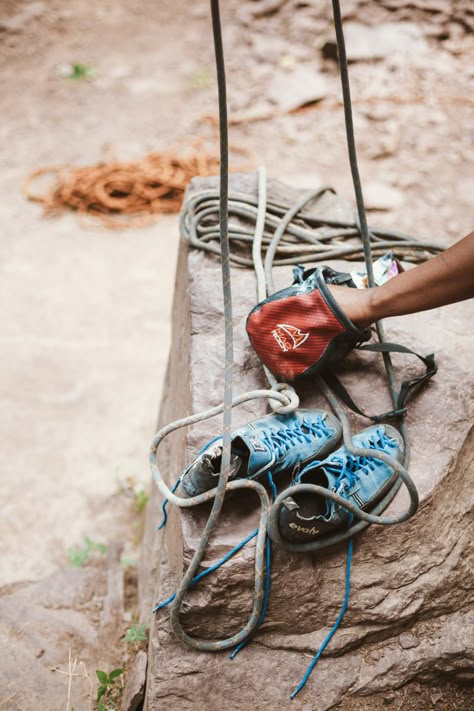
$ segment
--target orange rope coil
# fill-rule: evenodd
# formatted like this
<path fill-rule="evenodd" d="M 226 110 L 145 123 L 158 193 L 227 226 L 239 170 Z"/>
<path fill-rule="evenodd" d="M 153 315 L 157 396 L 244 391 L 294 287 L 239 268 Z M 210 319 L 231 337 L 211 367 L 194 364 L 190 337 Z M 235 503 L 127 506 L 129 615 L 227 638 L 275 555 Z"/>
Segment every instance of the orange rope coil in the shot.
<path fill-rule="evenodd" d="M 159 214 L 179 212 L 186 187 L 193 177 L 217 174 L 219 170 L 219 161 L 217 156 L 206 151 L 201 140 L 196 140 L 193 152 L 180 154 L 173 150 L 149 153 L 142 160 L 124 163 L 114 160 L 84 167 L 48 166 L 34 170 L 26 179 L 23 186 L 23 192 L 29 200 L 42 203 L 47 215 L 57 214 L 69 208 L 77 211 L 80 215 L 99 219 L 105 227 L 119 229 L 146 225 L 154 222 Z M 38 179 L 48 175 L 55 176 L 52 184 L 46 187 L 43 192 L 35 192 L 34 185 Z M 236 148 L 238 152 L 245 154 L 244 149 Z"/>

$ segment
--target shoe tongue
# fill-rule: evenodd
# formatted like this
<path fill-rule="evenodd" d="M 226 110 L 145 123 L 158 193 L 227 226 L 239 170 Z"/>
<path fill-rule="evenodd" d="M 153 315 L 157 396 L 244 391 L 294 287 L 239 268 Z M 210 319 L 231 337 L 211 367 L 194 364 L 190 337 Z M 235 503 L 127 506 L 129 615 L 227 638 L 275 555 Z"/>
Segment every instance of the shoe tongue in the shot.
<path fill-rule="evenodd" d="M 318 466 L 303 473 L 299 476 L 298 481 L 303 484 L 307 483 L 317 485 L 327 489 L 333 489 L 337 478 L 327 471 L 326 466 Z M 331 510 L 332 501 L 324 497 L 320 498 L 324 501 L 321 501 L 323 507 L 325 507 L 322 515 L 325 517 L 329 517 Z"/>
<path fill-rule="evenodd" d="M 297 481 L 300 483 L 307 483 L 321 486 L 325 488 L 331 488 L 333 487 L 337 477 L 332 475 L 325 466 L 318 463 L 313 463 L 309 465 L 307 470 L 303 470 L 299 475 Z"/>
<path fill-rule="evenodd" d="M 327 480 L 327 488 L 330 489 L 336 488 L 337 481 L 341 471 L 331 471 L 330 466 L 322 466 L 319 470 L 320 476 L 324 476 Z"/>
<path fill-rule="evenodd" d="M 247 471 L 246 476 L 253 476 L 264 469 L 270 466 L 273 462 L 273 456 L 271 450 L 257 437 L 253 435 L 245 433 L 241 433 L 232 441 L 232 450 L 237 454 L 248 459 L 246 467 Z"/>

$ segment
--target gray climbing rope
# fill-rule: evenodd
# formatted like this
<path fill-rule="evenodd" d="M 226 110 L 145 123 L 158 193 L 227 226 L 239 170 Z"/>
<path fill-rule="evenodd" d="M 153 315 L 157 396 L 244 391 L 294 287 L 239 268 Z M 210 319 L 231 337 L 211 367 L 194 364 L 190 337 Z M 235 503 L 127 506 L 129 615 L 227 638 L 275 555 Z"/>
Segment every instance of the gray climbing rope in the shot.
<path fill-rule="evenodd" d="M 222 273 L 222 284 L 224 299 L 225 337 L 225 359 L 223 413 L 223 442 L 220 474 L 211 512 L 202 535 L 200 543 L 176 592 L 176 598 L 171 610 L 171 623 L 174 631 L 185 643 L 191 640 L 182 628 L 179 619 L 181 604 L 200 564 L 212 532 L 217 524 L 224 501 L 226 486 L 229 474 L 231 456 L 232 392 L 233 376 L 232 372 L 233 360 L 232 298 L 231 289 L 229 251 L 229 243 L 227 238 L 228 222 L 228 146 L 225 68 L 220 23 L 218 0 L 211 0 L 214 44 L 217 72 L 220 136 L 220 202 L 219 214 Z M 255 602 L 259 598 L 256 584 Z M 265 505 L 262 499 L 262 512 Z"/>
<path fill-rule="evenodd" d="M 350 222 L 333 221 L 325 217 L 315 218 L 313 214 L 324 194 L 336 192 L 332 187 L 325 186 L 302 197 L 299 211 L 295 206 L 267 200 L 267 208 L 264 218 L 264 229 L 262 237 L 262 246 L 265 251 L 275 237 L 275 229 L 285 227 L 274 255 L 266 258 L 266 263 L 270 261 L 276 266 L 289 266 L 295 264 L 339 259 L 359 261 L 364 258 L 357 218 Z M 180 232 L 192 247 L 219 256 L 219 192 L 215 189 L 205 189 L 185 198 L 180 215 Z M 229 211 L 229 224 L 228 235 L 231 246 L 230 260 L 234 265 L 253 268 L 252 253 L 256 221 L 258 213 L 258 199 L 250 194 L 230 190 L 228 203 Z M 445 247 L 427 240 L 420 240 L 406 234 L 378 227 L 368 227 L 373 257 L 383 256 L 387 251 L 393 251 L 394 255 L 403 261 L 419 263 L 443 251 Z M 295 216 L 291 221 L 282 223 L 282 218 L 291 209 Z M 301 208 L 312 202 L 311 215 Z"/>
<path fill-rule="evenodd" d="M 278 411 L 283 412 L 297 408 L 299 400 L 294 390 L 285 394 L 279 390 L 252 391 L 233 400 L 232 396 L 233 338 L 229 247 L 227 225 L 228 150 L 224 62 L 218 0 L 211 0 L 211 6 L 218 81 L 221 165 L 220 186 L 220 233 L 225 329 L 225 372 L 224 401 L 222 405 L 175 422 L 161 429 L 153 440 L 150 453 L 150 463 L 153 475 L 162 493 L 170 502 L 182 507 L 194 506 L 213 499 L 213 506 L 198 546 L 188 567 L 177 589 L 171 612 L 171 622 L 173 630 L 178 638 L 189 645 L 203 651 L 217 651 L 233 647 L 248 638 L 259 624 L 264 601 L 265 545 L 269 505 L 268 493 L 260 483 L 242 479 L 228 482 L 230 462 L 231 411 L 233 407 L 252 399 L 267 398 L 279 404 Z M 180 611 L 182 603 L 205 553 L 211 535 L 217 525 L 226 490 L 238 489 L 247 488 L 256 492 L 261 502 L 260 522 L 256 541 L 254 594 L 252 611 L 248 622 L 239 632 L 224 640 L 195 639 L 186 633 L 180 623 Z M 215 416 L 224 412 L 222 464 L 217 487 L 199 496 L 187 499 L 176 496 L 166 485 L 161 476 L 157 461 L 158 448 L 163 439 L 173 431 Z"/>
<path fill-rule="evenodd" d="M 162 494 L 172 503 L 181 507 L 192 507 L 213 499 L 213 506 L 203 534 L 192 560 L 177 590 L 171 614 L 172 627 L 178 638 L 198 650 L 217 651 L 238 645 L 257 628 L 263 605 L 265 564 L 265 540 L 267 529 L 272 539 L 287 549 L 299 551 L 320 549 L 349 538 L 372 523 L 391 525 L 407 520 L 418 508 L 418 494 L 406 468 L 410 456 L 407 442 L 403 465 L 385 453 L 354 446 L 348 420 L 337 398 L 321 377 L 317 383 L 342 424 L 345 445 L 352 455 L 378 459 L 392 467 L 399 475 L 392 488 L 369 515 L 333 492 L 311 485 L 300 485 L 298 490 L 321 494 L 345 507 L 359 521 L 348 529 L 308 544 L 292 544 L 282 540 L 278 530 L 277 515 L 280 502 L 293 491 L 292 486 L 277 497 L 271 508 L 267 492 L 260 483 L 246 479 L 228 480 L 230 456 L 231 408 L 253 399 L 266 398 L 279 413 L 288 412 L 298 407 L 299 399 L 293 388 L 285 383 L 280 383 L 270 374 L 271 389 L 253 391 L 232 399 L 232 308 L 230 284 L 230 263 L 256 267 L 259 295 L 273 291 L 271 272 L 273 263 L 277 265 L 336 258 L 357 259 L 364 253 L 370 283 L 373 287 L 372 256 L 392 249 L 405 260 L 418 261 L 442 250 L 438 245 L 417 241 L 406 235 L 387 230 L 368 228 L 358 173 L 353 131 L 347 68 L 338 0 L 333 0 L 333 6 L 340 62 L 349 152 L 359 216 L 350 224 L 307 217 L 301 210 L 310 201 L 319 199 L 330 187 L 306 194 L 296 206 L 286 206 L 266 200 L 265 175 L 260 171 L 257 203 L 251 201 L 246 195 L 228 194 L 227 149 L 227 131 L 224 64 L 218 0 L 211 0 L 211 7 L 218 81 L 221 165 L 219 198 L 215 191 L 205 191 L 189 198 L 183 207 L 181 218 L 182 234 L 187 235 L 190 245 L 221 255 L 223 281 L 225 332 L 224 404 L 169 424 L 156 434 L 151 445 L 150 464 L 154 478 Z M 225 492 L 247 487 L 259 496 L 261 507 L 255 558 L 255 581 L 253 605 L 248 622 L 239 632 L 224 640 L 194 639 L 182 629 L 179 617 L 182 603 L 205 553 L 208 542 L 218 522 Z M 222 465 L 217 487 L 193 498 L 181 498 L 169 489 L 161 475 L 157 461 L 158 449 L 164 438 L 176 430 L 218 415 L 224 412 Z M 380 516 L 397 492 L 403 482 L 411 498 L 407 510 L 397 516 Z M 228 226 L 228 207 L 234 215 L 256 224 L 256 231 L 237 225 Z M 230 242 L 252 246 L 253 258 L 231 253 Z M 394 377 L 389 359 L 384 359 L 393 400 L 395 393 Z M 345 244 L 354 237 L 360 237 L 363 244 Z M 379 340 L 383 341 L 383 329 L 378 325 Z M 263 246 L 268 250 L 264 262 L 262 256 Z M 219 208 L 218 231 L 215 218 Z M 214 243 L 218 232 L 219 246 Z"/>

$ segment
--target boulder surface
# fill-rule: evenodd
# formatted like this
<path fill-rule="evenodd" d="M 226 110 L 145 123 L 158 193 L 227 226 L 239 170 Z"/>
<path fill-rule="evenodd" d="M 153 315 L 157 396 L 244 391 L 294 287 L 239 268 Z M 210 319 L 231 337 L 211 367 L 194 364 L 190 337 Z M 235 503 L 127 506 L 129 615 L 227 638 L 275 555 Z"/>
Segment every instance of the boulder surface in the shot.
<path fill-rule="evenodd" d="M 200 653 L 178 642 L 171 631 L 168 609 L 158 612 L 151 627 L 145 709 L 160 711 L 173 703 L 178 709 L 299 709 L 325 711 L 343 702 L 343 709 L 359 708 L 358 697 L 391 691 L 414 681 L 434 683 L 443 678 L 469 683 L 474 677 L 472 554 L 472 486 L 474 443 L 472 428 L 472 377 L 467 373 L 470 335 L 459 323 L 472 323 L 472 305 L 464 304 L 390 321 L 386 326 L 388 340 L 404 344 L 423 354 L 436 352 L 440 373 L 411 402 L 407 419 L 412 449 L 410 472 L 420 493 L 420 509 L 410 521 L 393 527 L 371 526 L 354 540 L 350 603 L 342 625 L 326 650 L 301 694 L 293 701 L 288 697 L 303 675 L 310 660 L 336 620 L 342 603 L 347 550 L 346 544 L 314 554 L 292 554 L 273 545 L 270 601 L 265 621 L 253 640 L 231 661 L 226 653 Z M 216 257 L 191 249 L 182 241 L 178 263 L 173 320 L 173 338 L 159 425 L 219 404 L 223 395 L 223 317 L 220 265 Z M 170 510 L 167 526 L 157 533 L 162 499 L 155 487 L 148 513 L 140 578 L 142 615 L 173 592 L 199 540 L 210 507 Z M 254 546 L 250 543 L 187 595 L 181 618 L 186 631 L 196 637 L 222 638 L 240 629 L 248 619 L 252 599 Z M 232 269 L 235 349 L 235 395 L 266 385 L 260 363 L 245 334 L 245 318 L 258 299 L 252 270 Z M 383 412 L 389 404 L 380 356 L 352 353 L 339 367 L 339 374 L 355 399 L 368 412 Z M 258 525 L 258 502 L 246 494 L 229 496 L 207 552 L 204 568 L 215 563 Z M 220 433 L 221 420 L 218 416 L 168 437 L 159 449 L 160 471 L 172 485 L 184 467 L 208 440 Z M 234 410 L 234 427 L 267 414 L 265 401 L 252 401 Z M 303 407 L 329 408 L 313 384 L 298 389 Z M 289 204 L 300 193 L 270 180 L 269 197 L 284 197 Z M 419 367 L 408 356 L 395 357 L 397 377 L 404 378 Z M 256 179 L 232 175 L 231 189 L 256 190 Z M 329 213 L 351 215 L 350 205 L 330 196 Z M 291 267 L 275 269 L 276 288 L 291 284 Z M 407 494 L 401 489 L 388 511 L 399 512 L 407 506 Z M 209 187 L 209 179 L 192 181 L 191 191 Z M 355 431 L 368 425 L 361 417 L 350 416 Z M 354 264 L 336 264 L 352 271 Z"/>

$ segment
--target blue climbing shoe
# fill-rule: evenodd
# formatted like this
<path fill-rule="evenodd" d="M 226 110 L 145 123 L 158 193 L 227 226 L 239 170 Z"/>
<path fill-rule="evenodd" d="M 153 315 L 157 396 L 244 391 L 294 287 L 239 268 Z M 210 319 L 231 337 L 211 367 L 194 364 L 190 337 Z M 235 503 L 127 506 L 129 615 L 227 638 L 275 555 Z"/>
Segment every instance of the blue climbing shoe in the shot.
<path fill-rule="evenodd" d="M 232 432 L 230 480 L 237 478 L 259 479 L 269 471 L 274 475 L 287 470 L 294 476 L 303 467 L 316 458 L 323 458 L 339 444 L 342 434 L 340 422 L 331 414 L 321 410 L 300 409 L 287 414 L 274 413 L 249 423 Z M 208 442 L 194 460 L 183 472 L 181 480 L 181 489 L 186 497 L 196 496 L 217 486 L 221 466 L 222 438 L 220 437 Z"/>
<path fill-rule="evenodd" d="M 338 494 L 363 510 L 370 510 L 387 492 L 398 476 L 390 466 L 375 458 L 358 457 L 350 454 L 344 445 L 331 454 L 323 461 L 313 461 L 298 474 L 294 483 L 318 485 Z M 279 526 L 282 537 L 291 542 L 308 542 L 330 533 L 349 522 L 350 516 L 349 512 L 331 499 L 305 491 L 291 496 L 283 500 L 279 513 Z M 403 457 L 404 447 L 402 437 L 394 427 L 387 425 L 377 425 L 365 429 L 352 438 L 354 445 L 387 453 L 400 462 Z"/>

